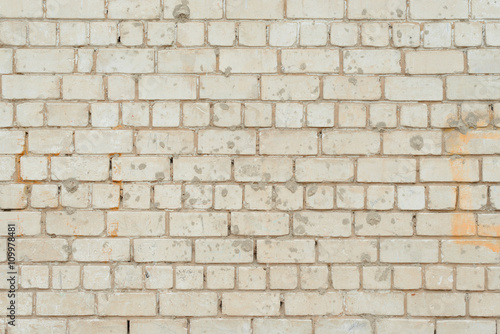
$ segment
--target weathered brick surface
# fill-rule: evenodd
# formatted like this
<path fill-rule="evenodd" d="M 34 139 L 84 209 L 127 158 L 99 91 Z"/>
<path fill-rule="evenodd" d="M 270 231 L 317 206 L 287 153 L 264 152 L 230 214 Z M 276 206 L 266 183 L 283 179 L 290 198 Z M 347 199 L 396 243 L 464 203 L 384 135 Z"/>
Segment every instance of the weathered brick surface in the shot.
<path fill-rule="evenodd" d="M 500 334 L 500 102 L 500 0 L 0 0 L 0 315 L 8 316 L 8 224 L 16 224 L 17 318 L 15 328 L 0 318 L 0 333 L 65 333 L 279 334 L 384 333 L 433 334 L 462 333 Z"/>

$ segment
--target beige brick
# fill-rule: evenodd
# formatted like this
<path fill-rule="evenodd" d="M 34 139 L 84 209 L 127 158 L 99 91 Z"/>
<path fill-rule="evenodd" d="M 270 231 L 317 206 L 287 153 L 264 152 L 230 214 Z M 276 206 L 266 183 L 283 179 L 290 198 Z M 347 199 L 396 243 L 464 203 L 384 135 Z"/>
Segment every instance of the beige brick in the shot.
<path fill-rule="evenodd" d="M 218 301 L 217 294 L 213 292 L 170 292 L 168 293 L 161 293 L 159 297 L 160 309 L 160 315 L 167 316 L 217 316 L 217 305 Z"/>
<path fill-rule="evenodd" d="M 128 130 L 77 130 L 74 135 L 75 139 L 75 152 L 83 154 L 124 153 L 130 153 L 132 150 L 133 132 Z"/>
<path fill-rule="evenodd" d="M 367 76 L 365 77 L 350 77 L 346 76 L 342 77 L 334 77 L 328 76 L 323 79 L 323 96 L 325 99 L 344 100 L 378 100 L 382 96 L 380 78 Z"/>
<path fill-rule="evenodd" d="M 441 154 L 442 149 L 441 134 L 440 132 L 408 131 L 394 131 L 392 132 L 385 132 L 382 137 L 384 154 L 393 155 L 437 155 Z"/>
<path fill-rule="evenodd" d="M 346 296 L 346 314 L 351 315 L 369 314 L 376 315 L 404 315 L 404 294 L 395 292 L 359 292 L 348 292 Z"/>
<path fill-rule="evenodd" d="M 500 53 L 496 50 L 479 50 L 469 50 L 467 53 L 468 65 L 468 69 L 469 73 L 489 73 L 487 74 L 496 73 L 500 73 L 500 68 L 495 61 L 498 57 Z"/>
<path fill-rule="evenodd" d="M 4 75 L 2 78 L 2 97 L 5 99 L 56 99 L 60 98 L 60 77 L 56 76 L 42 75 Z"/>
<path fill-rule="evenodd" d="M 406 73 L 411 74 L 436 74 L 459 73 L 464 73 L 464 56 L 463 52 L 446 50 L 448 51 L 410 51 L 406 52 L 405 57 Z M 471 63 L 470 56 L 470 50 L 469 53 L 469 72 Z"/>
<path fill-rule="evenodd" d="M 204 49 L 193 50 L 189 49 L 189 50 L 178 49 L 176 50 L 162 50 L 158 52 L 158 73 L 208 73 L 215 72 L 216 64 L 216 55 L 212 50 Z"/>
<path fill-rule="evenodd" d="M 141 181 L 170 180 L 170 161 L 168 158 L 154 157 L 120 157 L 112 159 L 112 176 L 113 180 L 122 181 Z"/>
<path fill-rule="evenodd" d="M 420 166 L 420 179 L 424 182 L 475 182 L 479 181 L 479 161 L 475 159 L 453 159 L 443 158 L 427 159 L 421 159 Z"/>
<path fill-rule="evenodd" d="M 0 32 L 2 33 L 2 37 L 0 39 L 1 42 L 7 45 L 26 45 L 27 39 L 27 23 L 25 22 L 8 21 L 0 22 Z"/>
<path fill-rule="evenodd" d="M 173 154 L 192 153 L 194 150 L 194 132 L 189 130 L 161 130 L 153 131 L 147 130 L 137 131 L 137 134 L 135 143 L 136 149 L 138 154 Z"/>
<path fill-rule="evenodd" d="M 155 293 L 99 293 L 97 296 L 97 314 L 103 316 L 153 316 L 157 314 L 156 297 Z"/>
<path fill-rule="evenodd" d="M 498 263 L 500 256 L 498 250 L 500 246 L 500 242 L 495 240 L 479 239 L 468 240 L 443 240 L 441 248 L 441 257 L 443 262 L 456 263 Z"/>
<path fill-rule="evenodd" d="M 293 214 L 293 231 L 294 235 L 303 236 L 317 236 L 340 237 L 346 237 L 351 235 L 351 230 L 352 218 L 350 213 L 344 212 L 309 212 L 305 211 Z"/>
<path fill-rule="evenodd" d="M 286 315 L 295 316 L 311 315 L 315 316 L 320 315 L 336 315 L 341 313 L 343 308 L 342 296 L 338 293 L 334 292 L 327 292 L 323 294 L 315 292 L 301 292 L 295 293 L 288 293 L 284 294 L 285 313 Z"/>
<path fill-rule="evenodd" d="M 221 49 L 219 57 L 219 66 L 222 70 L 226 70 L 229 68 L 231 73 L 273 73 L 277 72 L 277 52 L 269 49 Z"/>
<path fill-rule="evenodd" d="M 410 0 L 410 17 L 413 19 L 439 20 L 440 19 L 467 19 L 469 14 L 468 1 L 466 0 L 461 0 L 457 1 L 449 0 L 442 1 L 438 3 L 426 0 Z"/>
<path fill-rule="evenodd" d="M 165 214 L 161 212 L 144 212 L 123 211 L 119 212 L 107 212 L 107 234 L 112 237 L 121 236 L 160 236 L 165 234 Z M 140 226 L 136 223 L 140 221 Z"/>
<path fill-rule="evenodd" d="M 251 334 L 251 324 L 250 319 L 194 319 L 190 321 L 190 329 L 191 333 L 196 334 L 206 334 L 212 332 L 228 332 L 246 334 Z"/>
<path fill-rule="evenodd" d="M 47 7 L 47 18 L 80 18 L 84 19 L 99 18 L 104 18 L 104 5 L 105 5 L 103 0 L 92 0 L 84 2 L 80 2 L 77 0 L 67 0 L 63 2 L 55 0 L 48 0 L 46 5 Z"/>
<path fill-rule="evenodd" d="M 318 148 L 317 142 L 318 138 L 317 132 L 313 130 L 265 130 L 260 132 L 259 140 L 260 150 L 260 154 L 279 155 L 313 155 L 317 154 Z"/>
<path fill-rule="evenodd" d="M 40 234 L 41 228 L 41 212 L 31 211 L 15 211 L 7 212 L 3 211 L 5 212 L 0 212 L 0 223 L 3 224 L 12 223 L 16 224 L 17 236 L 24 235 L 28 236 Z M 0 232 L 0 236 L 7 236 L 9 231 L 5 230 Z"/>
<path fill-rule="evenodd" d="M 500 86 L 500 77 L 496 76 L 451 76 L 446 78 L 446 97 L 450 100 L 491 100 L 500 98 L 499 88 Z"/>
<path fill-rule="evenodd" d="M 160 4 L 160 0 L 147 0 L 138 2 L 131 0 L 110 0 L 108 4 L 108 17 L 112 19 L 151 19 L 160 18 L 161 8 Z"/>
<path fill-rule="evenodd" d="M 407 239 L 387 239 L 385 240 L 381 240 L 380 245 L 380 259 L 382 262 L 401 263 L 433 263 L 438 262 L 438 240 L 427 240 L 421 239 L 417 240 Z"/>
<path fill-rule="evenodd" d="M 248 239 L 227 239 L 223 240 L 215 239 L 200 239 L 195 242 L 196 263 L 250 263 L 253 259 L 253 242 Z"/>
<path fill-rule="evenodd" d="M 2 11 L 1 17 L 5 17 L 7 18 L 11 17 L 15 18 L 18 17 L 33 18 L 42 17 L 43 11 L 42 1 L 29 1 L 25 0 L 18 2 L 10 0 L 5 0 L 1 2 L 0 7 Z"/>
<path fill-rule="evenodd" d="M 287 235 L 289 232 L 289 216 L 285 213 L 261 212 L 231 212 L 231 234 L 236 235 L 272 236 Z"/>
<path fill-rule="evenodd" d="M 497 131 L 491 130 L 474 130 L 462 135 L 459 131 L 452 131 L 445 133 L 444 137 L 445 151 L 452 154 L 468 155 L 483 154 L 499 154 L 499 147 L 498 143 L 500 139 Z"/>
<path fill-rule="evenodd" d="M 369 2 L 365 2 L 361 0 L 350 0 L 348 3 L 348 19 L 380 19 L 378 20 L 394 19 L 398 20 L 406 18 L 406 2 L 402 0 L 393 0 L 389 1 L 377 0 Z"/>
<path fill-rule="evenodd" d="M 189 17 L 192 19 L 213 19 L 222 18 L 223 10 L 223 2 L 220 0 L 202 1 L 204 0 L 194 0 L 189 3 Z M 164 2 L 164 18 L 174 18 L 175 11 L 176 7 L 182 4 L 182 0 L 169 0 Z"/>
<path fill-rule="evenodd" d="M 65 211 L 48 211 L 45 218 L 46 224 L 46 229 L 47 233 L 55 235 L 63 235 L 82 236 L 86 235 L 91 236 L 96 236 L 101 234 L 104 230 L 104 216 L 103 212 L 97 211 L 80 211 L 80 210 L 70 215 Z"/>
<path fill-rule="evenodd" d="M 366 212 L 355 212 L 355 229 L 356 235 L 365 236 L 377 235 L 381 236 L 385 235 L 390 236 L 396 235 L 399 236 L 413 236 L 413 226 L 412 215 L 408 213 L 388 213 Z"/>
<path fill-rule="evenodd" d="M 441 78 L 427 77 L 387 77 L 385 81 L 385 95 L 388 100 L 400 101 L 404 100 L 413 101 L 440 101 L 443 97 L 443 86 Z"/>
<path fill-rule="evenodd" d="M 464 316 L 466 307 L 465 294 L 455 293 L 425 292 L 407 295 L 407 303 L 408 313 L 413 316 Z"/>
<path fill-rule="evenodd" d="M 475 294 L 471 294 L 469 304 L 469 311 L 472 316 L 493 317 L 498 317 L 499 313 L 495 306 L 498 302 L 500 298 L 500 294 L 496 293 L 491 293 L 487 294 L 483 293 L 479 293 Z"/>
<path fill-rule="evenodd" d="M 69 333 L 74 334 L 82 334 L 92 332 L 106 332 L 110 334 L 118 334 L 126 330 L 127 324 L 126 320 L 91 319 L 89 320 L 77 319 L 73 320 L 73 319 L 68 322 Z"/>
<path fill-rule="evenodd" d="M 310 320 L 288 319 L 277 319 L 261 318 L 257 318 L 253 320 L 253 333 L 258 334 L 275 334 L 284 333 L 297 334 L 301 333 L 306 334 L 312 334 L 312 323 Z"/>
<path fill-rule="evenodd" d="M 97 239 L 78 239 L 73 242 L 72 247 L 72 253 L 74 261 L 83 262 L 98 262 L 121 261 L 128 261 L 130 258 L 130 244 L 128 239 L 112 239 L 101 238 Z"/>
<path fill-rule="evenodd" d="M 225 181 L 231 179 L 231 161 L 229 158 L 219 157 L 180 157 L 174 159 L 173 166 L 173 180 L 178 181 Z"/>
<path fill-rule="evenodd" d="M 476 19 L 486 18 L 497 19 L 500 17 L 500 6 L 497 5 L 499 3 L 482 0 L 473 0 L 471 4 L 472 17 Z"/>
<path fill-rule="evenodd" d="M 134 260 L 137 262 L 179 262 L 190 261 L 192 256 L 192 244 L 191 240 L 181 239 L 136 239 L 134 242 Z"/>
<path fill-rule="evenodd" d="M 305 73 L 309 72 L 316 73 L 335 73 L 339 72 L 339 52 L 335 50 L 307 49 L 283 49 L 281 55 L 281 61 L 284 73 Z"/>
<path fill-rule="evenodd" d="M 412 159 L 390 158 L 360 158 L 358 161 L 358 170 L 357 179 L 361 182 L 379 182 L 400 183 L 415 182 L 416 178 L 416 161 Z"/>
<path fill-rule="evenodd" d="M 15 326 L 11 326 L 9 329 L 11 333 L 17 334 L 24 333 L 47 333 L 62 334 L 66 333 L 66 321 L 61 319 L 49 320 L 51 319 L 16 319 Z M 4 326 L 2 322 L 2 331 Z"/>
<path fill-rule="evenodd" d="M 217 75 L 219 76 L 211 75 L 207 75 L 200 78 L 200 98 L 209 99 L 257 99 L 259 96 L 259 91 L 258 80 L 256 76 L 238 75 L 232 75 L 228 77 Z"/>
<path fill-rule="evenodd" d="M 133 50 L 125 49 L 102 49 L 97 52 L 96 69 L 97 73 L 150 73 L 154 72 L 154 50 L 150 49 Z M 117 0 L 114 1 L 116 4 Z"/>
<path fill-rule="evenodd" d="M 265 157 L 261 158 L 250 158 L 243 157 L 234 159 L 235 179 L 236 181 L 249 182 L 284 182 L 290 180 L 293 174 L 293 169 L 292 160 L 288 158 L 269 158 Z"/>
<path fill-rule="evenodd" d="M 109 176 L 109 161 L 108 157 L 102 156 L 74 156 L 70 157 L 51 157 L 51 180 L 61 180 L 74 179 L 82 181 L 100 181 L 107 180 Z"/>
<path fill-rule="evenodd" d="M 490 320 L 481 320 L 477 319 L 471 320 L 457 320 L 440 320 L 436 322 L 436 327 L 437 333 L 441 333 L 446 334 L 454 333 L 467 332 L 472 334 L 479 333 L 488 333 L 495 334 L 495 322 Z"/>
<path fill-rule="evenodd" d="M 344 73 L 349 74 L 370 74 L 393 73 L 401 73 L 401 53 L 396 50 L 349 50 L 343 52 L 343 63 Z"/>
<path fill-rule="evenodd" d="M 138 81 L 139 97 L 140 100 L 175 100 L 179 99 L 192 100 L 196 99 L 196 78 L 193 76 L 157 75 L 147 75 L 143 76 L 140 76 Z"/>
<path fill-rule="evenodd" d="M 330 131 L 323 131 L 322 144 L 323 153 L 331 155 L 369 155 L 378 153 L 380 150 L 380 136 L 377 132 L 365 131 L 343 131 L 334 130 Z"/>
<path fill-rule="evenodd" d="M 171 236 L 190 236 L 188 237 L 197 236 L 226 236 L 228 232 L 228 215 L 225 213 L 207 213 L 203 212 L 195 213 L 176 213 L 174 212 L 169 214 L 169 227 Z"/>
<path fill-rule="evenodd" d="M 285 240 L 281 241 L 275 240 L 257 240 L 257 261 L 265 263 L 313 263 L 315 255 L 315 246 L 312 240 Z"/>
<path fill-rule="evenodd" d="M 352 331 L 350 330 L 354 328 L 356 333 L 363 334 L 367 334 L 372 332 L 371 326 L 369 321 L 365 319 L 319 319 L 315 325 L 315 333 L 320 334 L 325 334 L 338 332 L 339 333 Z"/>
<path fill-rule="evenodd" d="M 62 80 L 62 93 L 63 99 L 68 100 L 104 100 L 104 85 L 102 76 L 94 75 L 65 75 Z"/>
<path fill-rule="evenodd" d="M 318 259 L 320 263 L 342 263 L 373 262 L 377 260 L 377 243 L 375 240 L 365 239 L 361 240 L 349 239 L 344 240 L 318 240 Z"/>
<path fill-rule="evenodd" d="M 278 0 L 271 3 L 268 3 L 263 0 L 257 0 L 247 4 L 244 0 L 229 0 L 226 4 L 226 17 L 229 19 L 279 19 L 283 18 L 284 8 L 284 0 Z"/>
<path fill-rule="evenodd" d="M 31 238 L 27 239 L 20 239 L 16 240 L 17 254 L 16 254 L 18 261 L 25 262 L 36 262 L 59 261 L 67 261 L 69 255 L 68 248 L 68 242 L 64 239 Z"/>
<path fill-rule="evenodd" d="M 319 96 L 319 77 L 315 76 L 262 76 L 261 80 L 262 94 L 262 99 L 265 100 L 316 100 Z"/>
<path fill-rule="evenodd" d="M 160 334 L 165 332 L 175 334 L 187 334 L 187 321 L 184 319 L 152 319 L 142 320 L 138 319 L 136 320 L 131 320 L 130 325 L 130 333 L 134 334 L 138 334 L 146 332 L 153 334 Z"/>
<path fill-rule="evenodd" d="M 280 297 L 279 293 L 261 292 L 226 292 L 222 294 L 222 313 L 231 316 L 274 316 L 279 315 L 280 303 Z"/>
<path fill-rule="evenodd" d="M 434 325 L 431 321 L 422 319 L 380 319 L 376 321 L 376 327 L 378 332 L 390 334 L 394 334 L 403 332 L 407 332 L 409 334 L 432 334 L 435 332 Z"/>
<path fill-rule="evenodd" d="M 296 179 L 300 182 L 348 182 L 352 180 L 354 176 L 354 167 L 352 161 L 347 159 L 325 158 L 311 158 L 307 159 L 296 159 Z M 314 174 L 310 172 L 314 170 Z"/>
<path fill-rule="evenodd" d="M 236 130 L 232 131 L 228 130 L 200 130 L 198 134 L 198 153 L 217 154 L 240 154 L 244 155 L 255 154 L 256 150 L 256 135 L 254 131 L 250 130 Z"/>
<path fill-rule="evenodd" d="M 67 292 L 63 294 L 55 292 L 36 292 L 36 314 L 40 316 L 66 316 L 71 315 L 76 316 L 91 315 L 95 314 L 94 307 L 94 294 L 85 292 Z"/>
<path fill-rule="evenodd" d="M 460 236 L 470 236 L 476 234 L 476 220 L 473 214 L 469 213 L 417 213 L 417 219 L 416 230 L 418 235 Z"/>
<path fill-rule="evenodd" d="M 74 51 L 71 49 L 61 49 L 57 50 L 51 49 L 21 49 L 16 52 L 16 68 L 17 72 L 28 73 L 69 73 L 73 72 L 74 66 Z"/>

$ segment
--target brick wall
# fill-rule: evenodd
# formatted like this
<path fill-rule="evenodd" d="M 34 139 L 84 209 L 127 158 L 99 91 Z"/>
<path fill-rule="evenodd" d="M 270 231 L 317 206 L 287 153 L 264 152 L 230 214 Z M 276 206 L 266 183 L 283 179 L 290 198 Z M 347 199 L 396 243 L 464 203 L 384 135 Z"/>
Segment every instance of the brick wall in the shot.
<path fill-rule="evenodd" d="M 14 333 L 329 334 L 400 334 L 500 334 L 500 155 L 500 0 L 0 0 L 0 210 L 0 332 Z M 17 271 L 16 327 L 8 326 L 7 224 L 16 224 L 18 237 L 15 242 Z"/>

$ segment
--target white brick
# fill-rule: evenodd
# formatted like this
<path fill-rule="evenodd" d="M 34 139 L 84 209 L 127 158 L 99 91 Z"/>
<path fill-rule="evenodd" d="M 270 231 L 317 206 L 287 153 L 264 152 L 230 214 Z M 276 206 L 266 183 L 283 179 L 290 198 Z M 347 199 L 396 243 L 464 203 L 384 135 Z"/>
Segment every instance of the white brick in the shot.
<path fill-rule="evenodd" d="M 354 167 L 352 161 L 347 159 L 327 158 L 308 158 L 306 159 L 300 158 L 296 160 L 296 179 L 300 182 L 350 182 L 354 177 Z"/>
<path fill-rule="evenodd" d="M 104 230 L 104 216 L 103 212 L 97 211 L 80 211 L 80 210 L 70 215 L 65 211 L 47 211 L 45 220 L 47 233 L 55 235 L 88 236 L 96 236 L 101 234 Z"/>
<path fill-rule="evenodd" d="M 387 77 L 385 83 L 385 94 L 387 99 L 398 101 L 404 100 L 415 101 L 440 101 L 443 97 L 443 86 L 441 78 L 417 77 Z"/>
<path fill-rule="evenodd" d="M 264 76 L 261 78 L 262 96 L 262 100 L 282 100 L 280 101 L 289 100 L 316 100 L 319 96 L 319 78 L 315 76 Z"/>
<path fill-rule="evenodd" d="M 277 0 L 270 3 L 266 2 L 263 0 L 258 0 L 247 3 L 243 0 L 229 0 L 226 4 L 226 17 L 229 19 L 279 19 L 283 18 L 284 8 L 284 0 Z"/>
<path fill-rule="evenodd" d="M 401 53 L 396 50 L 350 50 L 348 51 L 344 51 L 343 56 L 343 63 L 344 73 L 349 74 L 366 74 L 397 73 L 401 73 Z"/>
<path fill-rule="evenodd" d="M 134 242 L 134 260 L 137 262 L 165 262 L 186 261 L 190 261 L 192 253 L 191 240 L 175 239 L 136 239 Z"/>
<path fill-rule="evenodd" d="M 107 234 L 112 237 L 123 236 L 160 236 L 165 234 L 165 214 L 162 212 L 143 212 L 122 211 L 118 212 L 107 212 Z M 140 225 L 136 222 L 141 221 Z"/>
<path fill-rule="evenodd" d="M 74 50 L 70 49 L 61 49 L 57 50 L 51 49 L 21 49 L 16 51 L 16 68 L 17 72 L 32 73 L 69 73 L 73 72 L 75 63 L 74 60 Z"/>
<path fill-rule="evenodd" d="M 160 304 L 160 315 L 169 316 L 213 316 L 217 315 L 217 303 L 218 301 L 217 294 L 213 292 L 172 292 L 170 293 L 164 293 L 160 294 L 159 302 Z"/>
<path fill-rule="evenodd" d="M 258 80 L 256 76 L 232 75 L 228 77 L 217 75 L 207 75 L 200 78 L 200 98 L 205 99 L 218 99 L 216 100 L 225 99 L 257 99 L 259 96 Z"/>
<path fill-rule="evenodd" d="M 245 315 L 250 316 L 274 316 L 279 315 L 280 303 L 280 298 L 279 293 L 259 292 L 227 292 L 222 294 L 222 313 L 231 316 L 241 316 Z"/>
<path fill-rule="evenodd" d="M 2 77 L 2 97 L 5 99 L 58 99 L 60 96 L 60 78 L 56 76 L 28 75 L 6 75 Z"/>
<path fill-rule="evenodd" d="M 96 69 L 97 73 L 150 73 L 154 72 L 154 50 L 150 49 L 128 50 L 130 49 L 102 49 L 97 52 Z"/>
<path fill-rule="evenodd" d="M 380 78 L 367 76 L 365 77 L 334 77 L 328 76 L 323 79 L 323 95 L 325 99 L 344 100 L 378 100 L 381 96 L 381 87 Z"/>
<path fill-rule="evenodd" d="M 161 157 L 119 157 L 112 159 L 112 179 L 118 181 L 152 181 L 159 180 L 161 181 L 170 179 L 170 159 Z"/>
<path fill-rule="evenodd" d="M 63 1 L 55 0 L 47 0 L 47 18 L 80 18 L 85 19 L 100 18 L 104 18 L 104 5 L 105 5 L 103 0 L 91 0 L 83 2 L 76 0 L 67 0 Z"/>
<path fill-rule="evenodd" d="M 231 161 L 229 158 L 219 157 L 181 157 L 177 158 L 174 158 L 173 167 L 173 179 L 176 181 L 228 181 L 231 177 Z"/>
<path fill-rule="evenodd" d="M 392 0 L 390 1 L 378 0 L 367 2 L 360 0 L 348 0 L 348 19 L 380 19 L 378 20 L 394 19 L 398 20 L 406 18 L 406 2 L 403 0 Z"/>
<path fill-rule="evenodd" d="M 110 0 L 108 4 L 108 17 L 112 19 L 155 19 L 160 18 L 161 8 L 160 4 L 160 0 L 144 0 L 139 2 L 131 0 Z"/>
<path fill-rule="evenodd" d="M 469 12 L 468 0 L 446 0 L 438 2 L 435 2 L 423 0 L 410 0 L 410 17 L 417 20 L 426 19 L 426 20 L 433 19 L 439 20 L 440 19 L 467 19 Z"/>
<path fill-rule="evenodd" d="M 139 81 L 138 85 L 139 89 L 139 99 L 144 100 L 160 100 L 187 99 L 191 100 L 196 98 L 196 78 L 192 76 L 171 76 L 149 75 L 139 77 Z"/>
<path fill-rule="evenodd" d="M 128 239 L 112 239 L 101 238 L 97 239 L 78 239 L 73 242 L 72 247 L 72 253 L 74 261 L 83 262 L 98 262 L 121 261 L 128 261 L 130 258 L 130 247 Z"/>
<path fill-rule="evenodd" d="M 171 236 L 193 237 L 196 236 L 227 236 L 228 232 L 228 216 L 226 213 L 196 212 L 173 212 L 169 214 L 169 231 Z"/>

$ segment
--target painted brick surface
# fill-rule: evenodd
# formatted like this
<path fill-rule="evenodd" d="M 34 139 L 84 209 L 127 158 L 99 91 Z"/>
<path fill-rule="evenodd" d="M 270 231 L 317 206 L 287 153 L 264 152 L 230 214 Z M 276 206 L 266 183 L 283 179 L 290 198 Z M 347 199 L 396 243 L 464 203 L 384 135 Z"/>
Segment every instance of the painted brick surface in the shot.
<path fill-rule="evenodd" d="M 322 334 L 457 333 L 500 334 L 500 61 L 500 0 L 0 0 L 0 316 L 0 333 Z M 16 327 L 9 325 L 8 270 L 9 224 L 15 225 L 16 283 Z"/>

